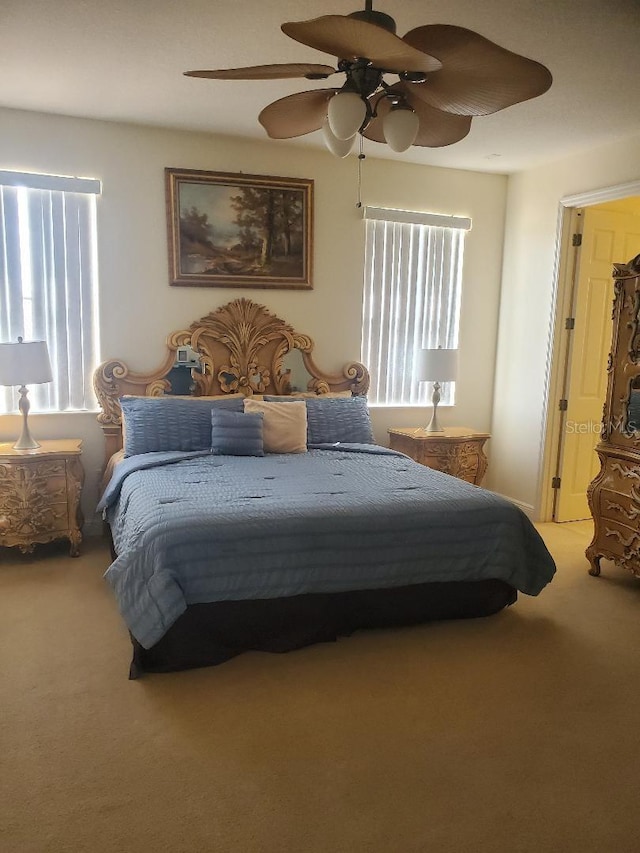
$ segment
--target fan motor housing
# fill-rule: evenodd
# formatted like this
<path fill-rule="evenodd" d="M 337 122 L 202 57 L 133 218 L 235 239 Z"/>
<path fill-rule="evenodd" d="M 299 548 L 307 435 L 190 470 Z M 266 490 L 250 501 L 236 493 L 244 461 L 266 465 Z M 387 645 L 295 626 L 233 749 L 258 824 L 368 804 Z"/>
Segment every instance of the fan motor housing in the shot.
<path fill-rule="evenodd" d="M 377 90 L 381 84 L 383 73 L 380 69 L 373 67 L 367 59 L 360 59 L 355 62 L 351 62 L 347 60 L 340 60 L 338 64 L 338 69 L 347 74 L 347 80 L 343 87 L 343 91 L 354 91 L 362 97 L 367 98 Z"/>

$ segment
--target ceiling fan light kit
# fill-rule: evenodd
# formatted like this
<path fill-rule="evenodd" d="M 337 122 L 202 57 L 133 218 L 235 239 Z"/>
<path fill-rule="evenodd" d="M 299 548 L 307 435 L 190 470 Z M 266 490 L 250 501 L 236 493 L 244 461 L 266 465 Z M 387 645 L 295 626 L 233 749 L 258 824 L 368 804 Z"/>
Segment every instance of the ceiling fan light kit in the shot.
<path fill-rule="evenodd" d="M 407 150 L 415 141 L 419 128 L 419 119 L 415 112 L 403 106 L 395 104 L 383 119 L 383 131 L 386 142 L 393 151 L 401 153 Z"/>
<path fill-rule="evenodd" d="M 336 94 L 329 100 L 327 116 L 329 126 L 334 136 L 340 140 L 347 140 L 355 136 L 363 124 L 367 115 L 367 104 L 357 92 L 344 91 Z"/>
<path fill-rule="evenodd" d="M 472 117 L 486 115 L 543 94 L 551 87 L 552 77 L 545 65 L 509 51 L 471 30 L 451 25 L 424 25 L 411 30 L 403 38 L 397 37 L 395 21 L 390 16 L 372 9 L 372 0 L 365 0 L 365 10 L 346 15 L 327 15 L 309 21 L 284 23 L 281 27 L 284 34 L 305 45 L 337 57 L 337 67 L 304 63 L 266 65 L 232 69 L 189 71 L 185 75 L 220 80 L 243 80 L 301 78 L 321 81 L 335 74 L 346 75 L 342 87 L 305 91 L 279 99 L 263 109 L 258 119 L 271 139 L 295 138 L 321 129 L 328 149 L 340 158 L 348 155 L 356 135 L 385 144 L 398 153 L 412 146 L 441 147 L 460 141 L 469 133 Z M 400 78 L 394 83 L 384 79 L 391 74 Z"/>
<path fill-rule="evenodd" d="M 323 137 L 327 148 L 335 156 L 341 158 L 348 156 L 352 149 L 356 138 L 356 133 L 350 138 L 345 140 L 339 139 L 334 135 L 330 127 L 328 116 L 323 120 L 322 129 Z"/>

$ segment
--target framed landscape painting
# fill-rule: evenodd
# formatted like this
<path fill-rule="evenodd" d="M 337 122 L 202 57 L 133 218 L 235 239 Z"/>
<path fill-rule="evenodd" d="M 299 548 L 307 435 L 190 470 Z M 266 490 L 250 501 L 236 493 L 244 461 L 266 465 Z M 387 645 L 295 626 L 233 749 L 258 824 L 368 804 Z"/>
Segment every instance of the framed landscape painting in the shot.
<path fill-rule="evenodd" d="M 170 284 L 177 286 L 312 289 L 312 246 L 313 180 L 166 168 L 165 172 L 170 276 Z"/>

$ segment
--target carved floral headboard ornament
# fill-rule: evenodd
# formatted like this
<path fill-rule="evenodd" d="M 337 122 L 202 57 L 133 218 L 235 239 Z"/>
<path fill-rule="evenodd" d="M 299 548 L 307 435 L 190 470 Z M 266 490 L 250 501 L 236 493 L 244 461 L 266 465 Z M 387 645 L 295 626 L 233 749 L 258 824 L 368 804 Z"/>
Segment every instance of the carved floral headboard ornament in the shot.
<path fill-rule="evenodd" d="M 234 393 L 287 395 L 291 392 L 290 371 L 284 365 L 284 357 L 291 351 L 298 350 L 310 378 L 306 390 L 319 394 L 347 390 L 356 395 L 365 395 L 369 386 L 369 375 L 365 366 L 358 362 L 349 362 L 338 374 L 328 374 L 318 368 L 312 356 L 314 344 L 309 336 L 298 332 L 263 306 L 244 297 L 232 301 L 195 322 L 188 329 L 171 333 L 167 339 L 167 357 L 158 369 L 146 374 L 132 372 L 124 362 L 113 358 L 101 364 L 94 373 L 94 388 L 102 411 L 98 416 L 107 444 L 107 458 L 122 446 L 120 397 L 125 395 L 162 396 L 172 392 L 169 374 L 175 365 L 177 349 L 189 346 L 198 356 L 199 368 L 191 371 L 194 396 L 214 396 Z"/>

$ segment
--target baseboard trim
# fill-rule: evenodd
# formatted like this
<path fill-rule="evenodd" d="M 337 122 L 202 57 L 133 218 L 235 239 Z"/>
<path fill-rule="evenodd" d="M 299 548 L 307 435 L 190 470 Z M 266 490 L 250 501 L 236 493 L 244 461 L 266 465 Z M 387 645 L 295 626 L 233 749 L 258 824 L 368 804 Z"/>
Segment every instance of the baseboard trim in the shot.
<path fill-rule="evenodd" d="M 520 501 L 509 496 L 497 492 L 493 492 L 497 495 L 514 504 L 520 508 L 528 517 L 532 521 L 537 521 L 536 517 L 535 508 L 533 505 Z"/>

